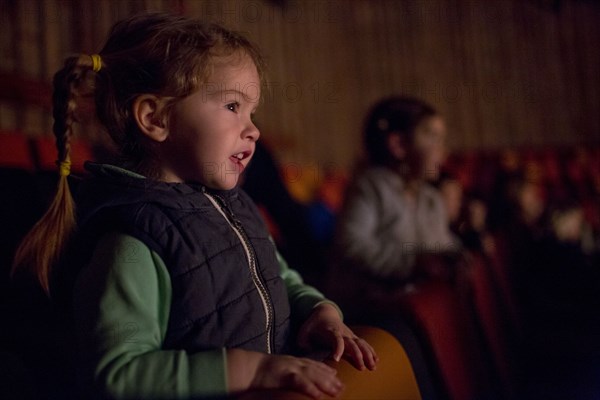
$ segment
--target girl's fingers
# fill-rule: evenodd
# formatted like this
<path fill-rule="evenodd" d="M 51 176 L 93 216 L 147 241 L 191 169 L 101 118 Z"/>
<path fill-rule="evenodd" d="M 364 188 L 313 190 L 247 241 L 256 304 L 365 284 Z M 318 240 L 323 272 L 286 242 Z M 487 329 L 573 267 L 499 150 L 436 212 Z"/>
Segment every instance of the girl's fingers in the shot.
<path fill-rule="evenodd" d="M 339 362 L 344 353 L 345 347 L 344 337 L 338 333 L 334 333 L 335 346 L 335 350 L 333 354 L 333 357 L 336 362 Z"/>
<path fill-rule="evenodd" d="M 335 397 L 340 393 L 343 388 L 343 384 L 341 382 L 336 376 L 337 371 L 323 363 L 311 360 L 307 360 L 310 361 L 305 366 L 305 373 L 297 377 L 300 379 L 295 384 L 296 387 L 306 393 L 315 398 L 320 398 L 324 394 Z"/>
<path fill-rule="evenodd" d="M 321 370 L 321 373 L 325 373 L 334 376 L 337 374 L 337 370 L 321 362 L 312 360 L 308 360 L 315 364 L 310 366 L 320 370 Z"/>
<path fill-rule="evenodd" d="M 363 356 L 361 349 L 356 342 L 361 339 L 347 338 L 346 343 L 346 350 L 345 354 L 350 360 L 354 367 L 362 371 L 365 367 Z"/>
<path fill-rule="evenodd" d="M 346 348 L 345 355 L 357 369 L 361 370 L 366 367 L 370 370 L 374 370 L 379 359 L 375 351 L 369 343 L 361 338 L 355 337 L 353 338 L 346 338 Z"/>
<path fill-rule="evenodd" d="M 343 390 L 343 385 L 339 379 L 334 376 L 329 377 L 317 377 L 315 383 L 318 389 L 324 393 L 331 396 L 336 396 Z"/>
<path fill-rule="evenodd" d="M 311 359 L 305 358 L 299 358 L 302 362 L 300 368 L 306 372 L 309 373 L 313 371 L 318 370 L 320 374 L 325 374 L 333 376 L 337 374 L 337 370 L 329 366 L 322 362 Z"/>
<path fill-rule="evenodd" d="M 336 397 L 340 394 L 344 387 L 342 383 L 338 380 L 336 378 L 336 380 L 328 382 L 326 382 L 318 381 L 316 385 L 317 385 L 318 389 L 324 393 L 330 396 Z"/>
<path fill-rule="evenodd" d="M 294 383 L 294 388 L 297 390 L 305 393 L 311 397 L 318 399 L 322 398 L 323 392 L 312 382 L 308 380 L 303 381 L 295 382 Z"/>
<path fill-rule="evenodd" d="M 378 358 L 374 350 L 370 344 L 364 340 L 359 338 L 356 342 L 358 346 L 361 350 L 366 367 L 370 370 L 374 370 L 375 369 Z"/>

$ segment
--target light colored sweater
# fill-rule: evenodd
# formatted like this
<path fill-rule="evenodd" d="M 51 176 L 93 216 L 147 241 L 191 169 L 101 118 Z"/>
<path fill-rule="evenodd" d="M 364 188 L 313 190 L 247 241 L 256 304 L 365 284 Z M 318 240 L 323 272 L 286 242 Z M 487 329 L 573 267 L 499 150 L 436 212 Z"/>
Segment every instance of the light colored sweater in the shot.
<path fill-rule="evenodd" d="M 449 230 L 446 212 L 442 199 L 436 189 L 427 184 L 422 184 L 417 193 L 412 199 L 405 195 L 405 184 L 398 174 L 386 167 L 370 167 L 358 175 L 349 189 L 344 208 L 339 217 L 338 228 L 335 241 L 336 245 L 337 264 L 344 266 L 351 266 L 366 274 L 380 278 L 409 279 L 414 270 L 417 256 L 421 254 L 439 254 L 458 251 L 459 243 Z"/>

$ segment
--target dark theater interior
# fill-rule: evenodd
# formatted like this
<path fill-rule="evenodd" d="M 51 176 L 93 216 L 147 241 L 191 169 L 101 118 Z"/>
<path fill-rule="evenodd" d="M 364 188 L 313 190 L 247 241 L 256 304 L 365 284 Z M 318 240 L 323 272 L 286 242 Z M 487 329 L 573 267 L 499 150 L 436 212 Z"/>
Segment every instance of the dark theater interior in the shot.
<path fill-rule="evenodd" d="M 0 399 L 255 399 L 304 400 L 327 398 L 366 400 L 600 400 L 600 2 L 593 0 L 0 0 Z"/>

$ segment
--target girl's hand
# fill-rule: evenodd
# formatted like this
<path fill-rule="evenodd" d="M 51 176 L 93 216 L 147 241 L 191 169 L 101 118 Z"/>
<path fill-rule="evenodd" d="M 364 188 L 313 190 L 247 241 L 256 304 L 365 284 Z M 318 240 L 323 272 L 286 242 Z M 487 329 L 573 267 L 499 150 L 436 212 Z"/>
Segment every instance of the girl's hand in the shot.
<path fill-rule="evenodd" d="M 266 355 L 260 363 L 255 376 L 251 384 L 251 388 L 267 388 L 290 389 L 304 393 L 316 399 L 318 399 L 325 395 L 336 397 L 343 389 L 343 385 L 336 375 L 337 371 L 323 363 L 308 359 L 282 355 Z"/>
<path fill-rule="evenodd" d="M 227 358 L 228 389 L 230 393 L 237 393 L 251 389 L 284 389 L 297 391 L 317 399 L 325 395 L 336 397 L 343 389 L 343 385 L 336 375 L 337 371 L 323 363 L 308 359 L 282 355 L 271 355 L 263 353 L 238 349 L 227 349 Z"/>
<path fill-rule="evenodd" d="M 316 307 L 300 329 L 298 336 L 298 345 L 303 349 L 309 351 L 324 347 L 332 350 L 332 356 L 335 361 L 339 361 L 343 356 L 351 362 L 354 367 L 360 370 L 367 368 L 374 371 L 378 358 L 373 348 L 364 340 L 356 336 L 351 329 L 344 324 L 337 309 L 330 304 L 325 303 Z"/>

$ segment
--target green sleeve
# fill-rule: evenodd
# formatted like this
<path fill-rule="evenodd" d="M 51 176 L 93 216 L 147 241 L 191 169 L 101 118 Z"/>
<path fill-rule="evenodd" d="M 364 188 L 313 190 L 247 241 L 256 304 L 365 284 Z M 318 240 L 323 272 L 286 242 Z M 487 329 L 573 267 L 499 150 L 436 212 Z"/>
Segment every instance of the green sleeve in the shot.
<path fill-rule="evenodd" d="M 227 392 L 225 348 L 192 354 L 179 350 L 163 350 L 162 346 L 167 328 L 171 299 L 171 285 L 168 272 L 161 258 L 136 238 L 122 234 L 112 233 L 105 236 L 98 242 L 91 261 L 78 276 L 74 293 L 74 310 L 77 332 L 83 359 L 83 372 L 92 388 L 113 398 L 182 398 L 206 395 L 219 395 Z"/>
<path fill-rule="evenodd" d="M 285 283 L 288 293 L 288 298 L 290 303 L 292 318 L 300 323 L 306 320 L 314 308 L 321 304 L 327 303 L 332 305 L 337 308 L 342 317 L 342 312 L 336 304 L 331 301 L 326 299 L 324 295 L 315 288 L 304 283 L 302 278 L 298 272 L 290 268 L 285 260 L 277 250 L 276 253 L 277 259 L 280 265 L 280 274 Z"/>

